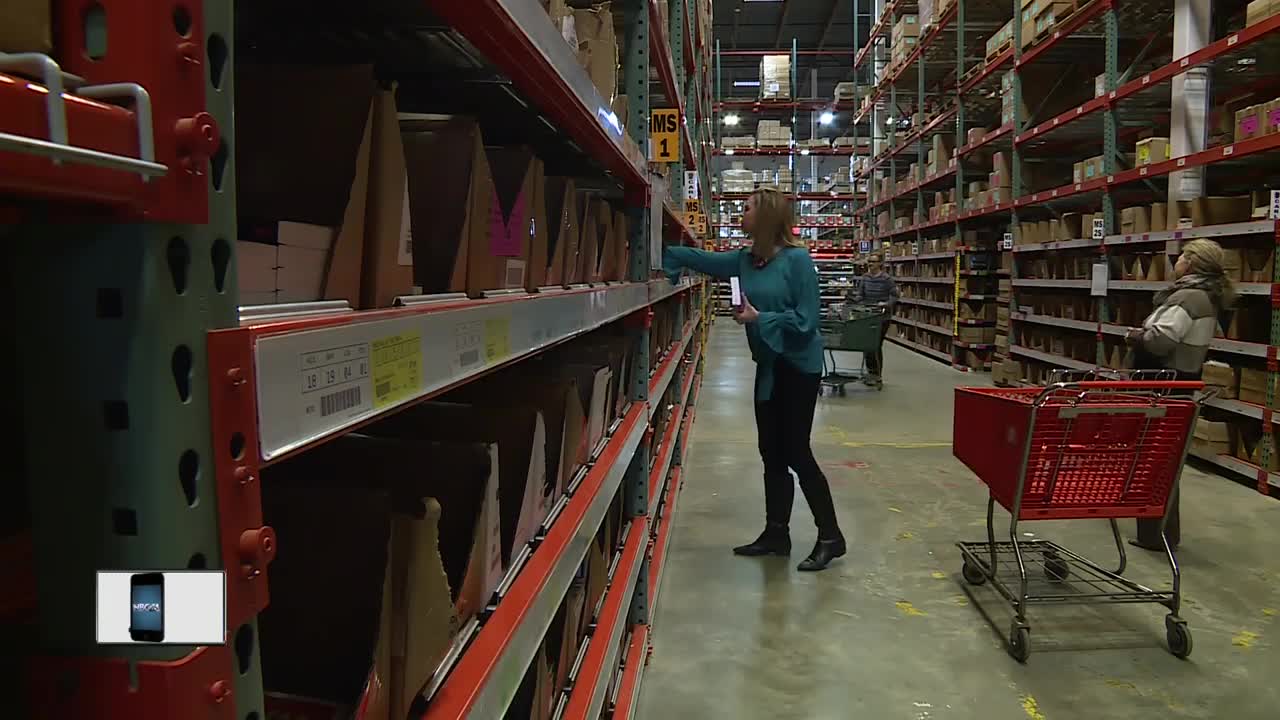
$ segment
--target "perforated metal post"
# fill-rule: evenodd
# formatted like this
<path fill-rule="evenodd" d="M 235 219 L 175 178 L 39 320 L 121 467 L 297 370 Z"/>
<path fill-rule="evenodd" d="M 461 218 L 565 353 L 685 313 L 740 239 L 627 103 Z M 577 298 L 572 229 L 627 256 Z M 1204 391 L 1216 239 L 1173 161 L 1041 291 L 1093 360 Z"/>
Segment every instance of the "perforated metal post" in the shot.
<path fill-rule="evenodd" d="M 1118 35 L 1118 20 L 1114 7 L 1109 7 L 1103 14 L 1104 23 L 1105 83 L 1108 94 L 1115 90 L 1119 82 Z M 1117 161 L 1119 150 L 1117 135 L 1118 122 L 1114 105 L 1106 105 L 1103 110 L 1103 176 L 1108 177 L 1116 173 L 1118 169 Z M 1101 209 L 1104 222 L 1104 235 L 1115 233 L 1117 229 L 1115 202 L 1109 186 L 1103 187 Z M 1106 367 L 1106 348 L 1100 332 L 1095 349 L 1095 365 Z M 1103 296 L 1096 299 L 1095 308 L 1096 317 L 1101 321 L 1108 317 L 1107 297 Z M 1106 243 L 1100 243 L 1100 258 L 1106 260 Z M 1092 228 L 1082 228 L 1082 233 L 1092 233 Z"/>
<path fill-rule="evenodd" d="M 28 381 L 21 383 L 24 468 L 32 515 L 39 612 L 36 654 L 61 664 L 54 696 L 42 696 L 48 673 L 41 672 L 32 694 L 49 716 L 141 717 L 140 701 L 153 713 L 167 702 L 204 717 L 263 717 L 262 688 L 255 618 L 228 627 L 230 646 L 97 645 L 95 635 L 95 571 L 102 569 L 240 569 L 240 558 L 224 558 L 220 542 L 215 463 L 228 461 L 235 448 L 212 446 L 206 332 L 238 323 L 235 244 L 232 2 L 204 0 L 196 29 L 203 33 L 187 50 L 193 82 L 205 82 L 206 109 L 220 129 L 221 147 L 214 161 L 191 169 L 209 185 L 208 224 L 69 223 L 55 215 L 32 215 L 29 223 L 12 228 L 14 297 L 36 299 L 15 312 L 16 361 Z M 112 26 L 111 44 L 127 42 L 127 32 Z M 156 8 L 166 26 L 172 27 L 171 8 Z M 183 659 L 187 666 L 157 664 Z"/>

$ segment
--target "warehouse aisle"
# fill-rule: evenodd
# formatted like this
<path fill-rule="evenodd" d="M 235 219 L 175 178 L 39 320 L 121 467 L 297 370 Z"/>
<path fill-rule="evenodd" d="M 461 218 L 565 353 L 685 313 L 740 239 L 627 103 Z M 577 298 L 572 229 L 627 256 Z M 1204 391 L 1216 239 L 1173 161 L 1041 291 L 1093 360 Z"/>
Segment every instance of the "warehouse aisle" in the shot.
<path fill-rule="evenodd" d="M 1179 662 L 1164 647 L 1163 608 L 1154 605 L 1032 609 L 1032 657 L 1021 667 L 1003 649 L 1011 612 L 990 587 L 969 588 L 960 577 L 956 540 L 983 536 L 984 488 L 951 454 L 952 387 L 989 377 L 959 373 L 902 348 L 886 343 L 888 378 L 884 393 L 859 391 L 846 398 L 822 398 L 815 428 L 815 451 L 830 479 L 851 553 L 821 574 L 799 574 L 793 568 L 812 546 L 814 526 L 799 492 L 792 523 L 793 558 L 734 558 L 729 547 L 752 539 L 762 526 L 762 487 L 749 397 L 753 367 L 739 328 L 722 318 L 713 330 L 671 546 L 654 622 L 654 657 L 644 675 L 640 719 L 717 718 L 787 720 L 944 720 L 1023 720 L 1167 718 L 1273 719 L 1280 699 L 1280 555 L 1280 505 L 1222 477 L 1189 469 L 1184 478 L 1184 612 L 1195 638 L 1192 659 Z M 1038 523 L 1027 527 L 1110 564 L 1114 551 L 1105 523 Z M 1159 559 L 1137 549 L 1130 556 L 1130 576 L 1156 587 L 1168 582 L 1167 570 Z"/>

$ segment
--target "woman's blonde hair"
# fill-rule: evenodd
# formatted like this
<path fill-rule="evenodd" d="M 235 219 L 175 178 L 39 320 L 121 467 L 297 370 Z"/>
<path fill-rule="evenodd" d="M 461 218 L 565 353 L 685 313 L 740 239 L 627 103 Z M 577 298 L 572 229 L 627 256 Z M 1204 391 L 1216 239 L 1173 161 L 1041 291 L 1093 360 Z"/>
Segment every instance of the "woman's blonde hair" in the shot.
<path fill-rule="evenodd" d="M 1233 282 L 1226 274 L 1224 250 L 1216 241 L 1201 238 L 1191 240 L 1183 245 L 1182 254 L 1186 256 L 1190 273 L 1210 280 L 1217 289 L 1210 295 L 1217 295 L 1213 299 L 1221 307 L 1231 306 L 1235 298 L 1235 290 Z"/>
<path fill-rule="evenodd" d="M 752 194 L 754 213 L 752 232 L 753 243 L 752 252 L 758 257 L 770 257 L 773 247 L 805 247 L 804 241 L 792 233 L 792 210 L 789 198 L 777 189 L 771 188 L 760 188 Z"/>

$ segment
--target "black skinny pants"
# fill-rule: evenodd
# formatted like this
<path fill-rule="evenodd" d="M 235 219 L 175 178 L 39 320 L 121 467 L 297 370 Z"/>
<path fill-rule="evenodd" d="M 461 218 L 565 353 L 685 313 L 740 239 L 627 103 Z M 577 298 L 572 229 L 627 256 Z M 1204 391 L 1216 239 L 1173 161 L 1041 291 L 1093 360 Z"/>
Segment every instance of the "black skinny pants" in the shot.
<path fill-rule="evenodd" d="M 890 324 L 890 320 L 887 315 L 880 326 L 879 344 L 875 352 L 866 354 L 866 361 L 867 369 L 870 374 L 878 376 L 882 375 L 883 363 L 883 346 Z"/>
<path fill-rule="evenodd" d="M 795 471 L 801 489 L 812 511 L 820 539 L 832 539 L 840 535 L 829 484 L 812 453 L 810 441 L 821 375 L 801 372 L 788 362 L 779 357 L 774 367 L 772 396 L 764 402 L 756 401 L 755 406 L 759 450 L 764 466 L 764 485 L 767 523 L 788 526 L 794 499 L 794 484 L 789 469 Z"/>

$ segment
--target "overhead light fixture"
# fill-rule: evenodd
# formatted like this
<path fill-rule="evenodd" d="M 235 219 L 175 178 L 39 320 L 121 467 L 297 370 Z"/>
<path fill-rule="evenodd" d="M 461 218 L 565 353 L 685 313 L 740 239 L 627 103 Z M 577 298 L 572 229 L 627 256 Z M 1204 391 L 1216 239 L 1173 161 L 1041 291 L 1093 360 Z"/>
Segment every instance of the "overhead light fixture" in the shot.
<path fill-rule="evenodd" d="M 803 156 L 807 156 L 810 154 L 810 150 L 808 148 L 803 148 L 799 153 Z"/>
<path fill-rule="evenodd" d="M 724 154 L 727 155 L 734 155 L 735 151 L 733 148 L 728 148 L 724 150 Z"/>
<path fill-rule="evenodd" d="M 740 80 L 738 81 L 734 81 L 733 86 L 736 87 L 760 87 L 760 81 L 756 80 Z"/>
<path fill-rule="evenodd" d="M 737 114 L 731 113 L 724 116 L 723 121 L 726 126 L 735 126 L 739 124 L 740 118 Z"/>
<path fill-rule="evenodd" d="M 829 125 L 834 121 L 834 114 L 830 111 L 824 111 L 819 118 L 819 123 L 824 126 Z"/>

